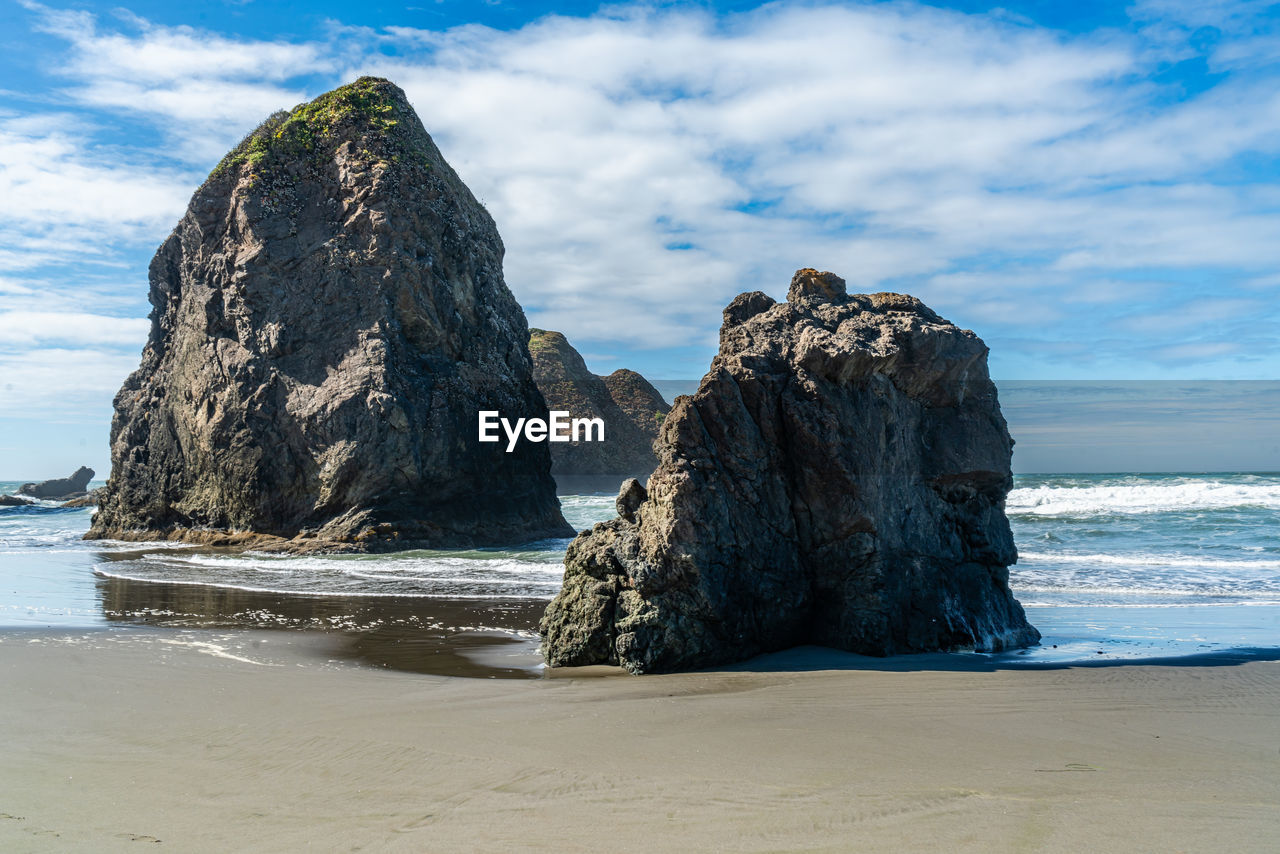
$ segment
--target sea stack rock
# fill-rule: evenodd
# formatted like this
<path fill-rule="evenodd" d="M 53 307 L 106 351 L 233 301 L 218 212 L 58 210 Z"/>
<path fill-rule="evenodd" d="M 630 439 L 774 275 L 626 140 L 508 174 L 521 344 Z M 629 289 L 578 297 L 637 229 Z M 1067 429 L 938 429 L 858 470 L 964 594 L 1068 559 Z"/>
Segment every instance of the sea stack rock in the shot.
<path fill-rule="evenodd" d="M 550 444 L 553 474 L 562 475 L 648 475 L 656 466 L 657 460 L 652 447 L 658 424 L 669 408 L 654 388 L 640 375 L 632 371 L 618 371 L 606 378 L 591 373 L 580 354 L 560 332 L 532 328 L 529 345 L 533 360 L 535 380 L 550 409 L 570 412 L 570 418 L 601 418 L 605 425 L 604 441 L 582 441 Z"/>
<path fill-rule="evenodd" d="M 796 645 L 815 644 L 871 655 L 962 649 L 992 651 L 1032 644 L 1040 638 L 1009 591 L 1007 568 L 1017 557 L 1003 502 L 1012 484 L 1010 439 L 986 365 L 987 348 L 976 335 L 950 324 L 913 297 L 898 294 L 848 295 L 840 277 L 808 269 L 797 272 L 786 304 L 758 292 L 740 295 L 725 309 L 719 351 L 695 395 L 678 397 L 655 445 L 660 462 L 645 491 L 630 482 L 617 502 L 624 515 L 578 535 L 567 551 L 564 587 L 542 619 L 543 654 L 551 666 L 611 663 L 637 673 L 689 669 L 727 663 Z"/>
<path fill-rule="evenodd" d="M 655 387 L 639 373 L 628 369 L 619 369 L 602 378 L 612 400 L 627 416 L 640 432 L 646 436 L 651 446 L 658 436 L 662 424 L 670 408 Z"/>
<path fill-rule="evenodd" d="M 68 478 L 52 479 L 37 483 L 26 483 L 19 487 L 18 493 L 36 498 L 47 499 L 58 499 L 74 497 L 84 494 L 95 473 L 91 468 L 81 466 Z"/>
<path fill-rule="evenodd" d="M 88 537 L 258 544 L 287 549 L 377 550 L 509 543 L 569 534 L 556 500 L 546 444 L 479 443 L 478 410 L 496 410 L 509 419 L 544 416 L 547 407 L 533 382 L 525 315 L 502 279 L 503 246 L 493 220 L 443 158 L 398 86 L 367 76 L 267 120 L 224 158 L 192 199 L 183 217 L 150 266 L 151 332 L 139 367 L 116 396 L 111 443 L 113 470 Z"/>

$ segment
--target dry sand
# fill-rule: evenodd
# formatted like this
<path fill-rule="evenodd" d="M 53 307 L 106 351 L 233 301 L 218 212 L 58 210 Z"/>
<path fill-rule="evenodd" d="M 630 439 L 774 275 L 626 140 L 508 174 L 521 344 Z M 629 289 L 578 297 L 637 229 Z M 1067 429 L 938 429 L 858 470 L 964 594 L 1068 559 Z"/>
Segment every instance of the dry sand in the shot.
<path fill-rule="evenodd" d="M 1049 670 L 959 671 L 946 657 L 919 657 L 883 663 L 812 648 L 776 656 L 727 672 L 648 677 L 578 675 L 525 681 L 434 677 L 328 662 L 302 634 L 129 631 L 1 634 L 0 851 L 612 851 L 1280 851 L 1280 662 L 1254 662 L 1231 666 L 1127 666 Z"/>

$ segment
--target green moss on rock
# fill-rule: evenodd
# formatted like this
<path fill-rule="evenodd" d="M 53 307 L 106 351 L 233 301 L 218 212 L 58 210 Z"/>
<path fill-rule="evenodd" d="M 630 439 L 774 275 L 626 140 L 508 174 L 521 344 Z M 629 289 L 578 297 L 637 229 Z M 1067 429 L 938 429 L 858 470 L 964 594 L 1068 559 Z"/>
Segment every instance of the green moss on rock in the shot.
<path fill-rule="evenodd" d="M 276 112 L 242 140 L 212 171 L 210 180 L 245 164 L 256 171 L 276 162 L 315 160 L 329 151 L 331 145 L 339 140 L 352 137 L 351 128 L 359 127 L 367 142 L 356 150 L 372 162 L 393 162 L 399 159 L 400 151 L 380 151 L 379 139 L 385 140 L 404 119 L 402 112 L 407 106 L 393 84 L 381 78 L 362 77 L 351 83 L 338 88 L 290 110 Z"/>
<path fill-rule="evenodd" d="M 531 352 L 542 352 L 557 349 L 567 344 L 567 340 L 559 333 L 536 328 L 530 328 L 530 335 L 529 346 Z"/>

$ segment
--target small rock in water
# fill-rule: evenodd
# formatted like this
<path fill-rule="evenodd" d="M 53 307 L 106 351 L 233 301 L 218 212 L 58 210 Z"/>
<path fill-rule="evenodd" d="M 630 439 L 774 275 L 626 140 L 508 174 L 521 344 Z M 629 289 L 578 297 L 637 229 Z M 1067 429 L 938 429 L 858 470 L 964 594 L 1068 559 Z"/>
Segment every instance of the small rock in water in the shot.
<path fill-rule="evenodd" d="M 18 490 L 19 495 L 26 495 L 36 498 L 57 500 L 75 497 L 84 494 L 95 473 L 91 468 L 81 467 L 69 477 L 49 480 L 37 483 L 25 483 Z"/>

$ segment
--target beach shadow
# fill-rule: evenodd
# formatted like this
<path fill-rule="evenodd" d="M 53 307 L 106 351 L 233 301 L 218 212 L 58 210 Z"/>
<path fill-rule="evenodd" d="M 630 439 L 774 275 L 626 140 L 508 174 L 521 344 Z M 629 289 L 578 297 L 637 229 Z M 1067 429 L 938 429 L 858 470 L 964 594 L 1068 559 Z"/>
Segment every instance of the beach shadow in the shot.
<path fill-rule="evenodd" d="M 702 672 L 807 672 L 830 671 L 909 672 L 986 672 L 1028 670 L 1057 670 L 1146 666 L 1206 667 L 1236 666 L 1255 661 L 1280 661 L 1280 648 L 1263 648 L 1243 647 L 1180 656 L 1138 657 L 1121 658 L 1100 656 L 1096 659 L 1057 661 L 1021 658 L 1018 652 L 993 654 L 971 653 L 926 653 L 890 656 L 883 658 L 868 656 L 818 646 L 802 646 L 756 657 L 743 662 L 711 669 Z"/>

